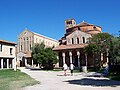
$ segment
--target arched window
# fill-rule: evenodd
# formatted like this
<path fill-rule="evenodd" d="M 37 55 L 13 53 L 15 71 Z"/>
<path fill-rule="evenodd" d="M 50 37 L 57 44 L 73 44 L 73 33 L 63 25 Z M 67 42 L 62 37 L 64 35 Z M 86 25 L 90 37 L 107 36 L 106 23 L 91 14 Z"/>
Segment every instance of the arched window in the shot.
<path fill-rule="evenodd" d="M 84 44 L 85 42 L 85 37 L 82 37 L 83 41 Z"/>
<path fill-rule="evenodd" d="M 74 39 L 72 37 L 72 44 L 74 44 Z"/>
<path fill-rule="evenodd" d="M 22 44 L 21 46 L 21 52 L 22 50 Z"/>
<path fill-rule="evenodd" d="M 79 44 L 79 38 L 77 36 L 77 44 Z"/>

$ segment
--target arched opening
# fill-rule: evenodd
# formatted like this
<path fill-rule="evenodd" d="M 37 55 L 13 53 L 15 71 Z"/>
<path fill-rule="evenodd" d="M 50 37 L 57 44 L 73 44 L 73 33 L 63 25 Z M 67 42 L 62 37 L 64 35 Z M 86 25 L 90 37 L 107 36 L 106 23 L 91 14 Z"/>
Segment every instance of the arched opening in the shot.
<path fill-rule="evenodd" d="M 83 41 L 84 44 L 85 42 L 85 37 L 82 37 Z"/>
<path fill-rule="evenodd" d="M 72 44 L 74 44 L 74 39 L 72 37 Z"/>
<path fill-rule="evenodd" d="M 79 44 L 79 38 L 77 36 L 77 44 Z"/>

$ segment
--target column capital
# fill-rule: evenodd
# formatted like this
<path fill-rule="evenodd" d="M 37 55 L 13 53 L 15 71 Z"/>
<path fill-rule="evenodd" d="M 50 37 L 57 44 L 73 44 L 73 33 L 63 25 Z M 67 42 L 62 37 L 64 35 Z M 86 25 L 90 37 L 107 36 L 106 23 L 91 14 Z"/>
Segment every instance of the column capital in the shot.
<path fill-rule="evenodd" d="M 77 51 L 77 55 L 80 56 L 80 51 Z"/>
<path fill-rule="evenodd" d="M 62 56 L 65 57 L 65 52 L 64 53 L 63 51 Z"/>
<path fill-rule="evenodd" d="M 72 51 L 69 51 L 69 55 L 72 56 Z"/>

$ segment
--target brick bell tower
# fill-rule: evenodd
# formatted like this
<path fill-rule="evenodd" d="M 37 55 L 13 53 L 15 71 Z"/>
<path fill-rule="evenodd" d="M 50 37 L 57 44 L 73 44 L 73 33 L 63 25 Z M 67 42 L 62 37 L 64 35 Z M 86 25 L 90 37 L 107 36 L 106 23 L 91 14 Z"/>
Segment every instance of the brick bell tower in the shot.
<path fill-rule="evenodd" d="M 73 19 L 69 19 L 65 20 L 65 30 L 66 30 L 71 27 L 76 26 L 76 21 Z"/>

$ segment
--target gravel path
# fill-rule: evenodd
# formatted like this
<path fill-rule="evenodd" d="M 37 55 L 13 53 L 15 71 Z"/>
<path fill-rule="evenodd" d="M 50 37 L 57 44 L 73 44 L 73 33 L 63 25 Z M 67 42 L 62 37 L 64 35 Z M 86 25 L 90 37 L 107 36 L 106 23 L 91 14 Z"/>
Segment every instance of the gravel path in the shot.
<path fill-rule="evenodd" d="M 74 73 L 74 75 L 72 76 L 70 76 L 70 72 L 69 71 L 67 72 L 68 74 L 67 76 L 63 76 L 63 71 L 56 71 L 58 72 L 52 71 L 35 71 L 27 69 L 21 68 L 20 68 L 22 72 L 24 72 L 31 76 L 33 78 L 37 80 L 37 81 L 41 81 L 39 82 L 41 83 L 33 86 L 29 86 L 22 89 L 23 90 L 120 90 L 120 81 L 113 81 L 106 79 L 108 78 L 100 77 L 88 77 L 85 75 L 91 76 L 91 73 L 86 74 L 84 73 Z"/>

